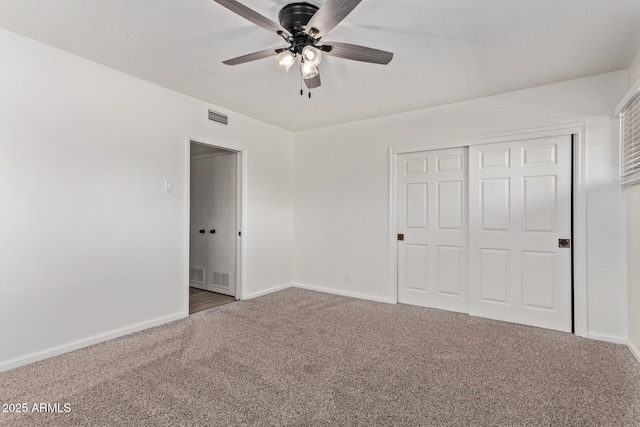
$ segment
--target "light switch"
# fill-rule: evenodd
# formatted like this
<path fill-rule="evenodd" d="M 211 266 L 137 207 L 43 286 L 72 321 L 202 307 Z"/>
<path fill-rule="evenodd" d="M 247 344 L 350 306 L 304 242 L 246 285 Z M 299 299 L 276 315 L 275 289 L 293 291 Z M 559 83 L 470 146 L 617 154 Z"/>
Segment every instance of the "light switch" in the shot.
<path fill-rule="evenodd" d="M 169 180 L 166 180 L 165 183 L 164 187 L 164 191 L 167 193 L 172 193 L 173 191 L 173 181 Z"/>

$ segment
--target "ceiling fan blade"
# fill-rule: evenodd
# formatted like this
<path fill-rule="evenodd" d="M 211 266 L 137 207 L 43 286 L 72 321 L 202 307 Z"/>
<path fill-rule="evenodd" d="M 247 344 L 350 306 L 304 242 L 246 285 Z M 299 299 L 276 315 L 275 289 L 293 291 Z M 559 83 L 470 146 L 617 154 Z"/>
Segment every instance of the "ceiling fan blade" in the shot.
<path fill-rule="evenodd" d="M 271 48 L 262 50 L 231 59 L 222 62 L 227 65 L 236 65 L 261 59 L 271 56 L 275 56 L 280 49 L 278 48 Z"/>
<path fill-rule="evenodd" d="M 307 32 L 314 28 L 318 30 L 317 34 L 313 35 L 313 37 L 318 38 L 323 36 L 326 34 L 344 19 L 362 0 L 327 0 L 313 16 L 306 26 Z"/>
<path fill-rule="evenodd" d="M 278 24 L 246 6 L 234 0 L 212 0 L 235 13 L 257 25 L 269 31 L 277 32 L 280 31 L 289 36 L 289 32 Z"/>
<path fill-rule="evenodd" d="M 313 89 L 318 87 L 322 85 L 321 84 L 320 74 L 319 74 L 314 77 L 310 79 L 305 79 L 304 81 L 308 89 Z"/>
<path fill-rule="evenodd" d="M 393 53 L 385 51 L 352 44 L 335 42 L 329 42 L 324 46 L 329 46 L 332 48 L 328 51 L 324 51 L 325 54 L 351 60 L 387 65 L 393 59 Z"/>

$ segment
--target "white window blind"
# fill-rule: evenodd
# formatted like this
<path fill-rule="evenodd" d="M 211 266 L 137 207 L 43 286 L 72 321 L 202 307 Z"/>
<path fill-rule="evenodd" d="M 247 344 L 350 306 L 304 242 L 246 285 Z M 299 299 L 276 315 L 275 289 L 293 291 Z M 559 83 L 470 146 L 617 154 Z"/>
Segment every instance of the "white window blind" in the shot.
<path fill-rule="evenodd" d="M 640 184 L 640 96 L 636 96 L 621 112 L 621 145 L 620 149 L 621 157 L 621 184 L 624 185 Z"/>

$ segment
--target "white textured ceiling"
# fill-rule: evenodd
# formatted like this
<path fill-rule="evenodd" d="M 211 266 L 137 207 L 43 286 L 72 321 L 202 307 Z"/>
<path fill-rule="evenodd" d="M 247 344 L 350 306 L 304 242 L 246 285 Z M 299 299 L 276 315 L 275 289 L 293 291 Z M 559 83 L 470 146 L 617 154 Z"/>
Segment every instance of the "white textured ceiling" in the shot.
<path fill-rule="evenodd" d="M 626 68 L 640 48 L 640 0 L 365 0 L 338 26 L 322 39 L 358 44 L 394 52 L 394 60 L 387 66 L 360 63 L 326 56 L 321 65 L 322 87 L 312 91 L 312 99 L 299 96 L 300 82 L 299 73 L 282 74 L 270 58 L 235 66 L 223 65 L 223 60 L 266 48 L 283 46 L 284 42 L 276 35 L 256 26 L 210 0 L 0 0 L 0 26 L 12 31 L 163 86 L 292 131 L 296 131 L 397 113 L 608 72 Z M 290 2 L 285 0 L 239 0 L 275 22 L 280 8 Z M 308 0 L 319 7 L 325 0 Z"/>

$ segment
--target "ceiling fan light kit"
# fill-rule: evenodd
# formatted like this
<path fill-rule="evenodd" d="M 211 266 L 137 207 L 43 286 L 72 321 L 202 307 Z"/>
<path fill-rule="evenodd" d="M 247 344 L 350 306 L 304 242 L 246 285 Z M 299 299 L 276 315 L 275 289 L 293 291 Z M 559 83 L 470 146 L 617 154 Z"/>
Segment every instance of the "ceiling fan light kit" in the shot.
<path fill-rule="evenodd" d="M 320 50 L 310 45 L 308 45 L 303 48 L 301 56 L 305 63 L 309 63 L 317 67 L 320 64 L 322 57 Z"/>
<path fill-rule="evenodd" d="M 291 51 L 287 50 L 280 53 L 275 56 L 276 63 L 280 70 L 287 73 L 291 67 L 292 67 L 296 60 L 296 56 Z"/>
<path fill-rule="evenodd" d="M 308 89 L 320 87 L 320 77 L 318 67 L 322 59 L 323 53 L 331 56 L 358 61 L 385 65 L 389 63 L 393 57 L 393 53 L 352 44 L 333 42 L 325 44 L 320 44 L 321 38 L 342 21 L 362 0 L 328 0 L 319 8 L 308 3 L 301 2 L 289 4 L 283 7 L 278 16 L 280 24 L 274 22 L 235 0 L 213 0 L 242 17 L 267 30 L 274 32 L 288 43 L 289 47 L 267 49 L 224 61 L 228 65 L 236 65 L 268 57 L 275 54 L 275 60 L 279 69 L 286 74 L 298 58 L 300 63 L 300 71 L 303 79 Z"/>
<path fill-rule="evenodd" d="M 313 78 L 317 76 L 319 72 L 316 66 L 311 63 L 305 62 L 306 61 L 301 61 L 301 71 L 302 77 L 304 80 L 308 80 Z"/>

